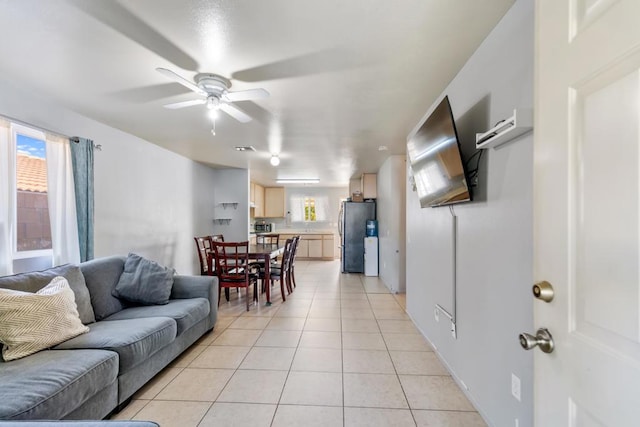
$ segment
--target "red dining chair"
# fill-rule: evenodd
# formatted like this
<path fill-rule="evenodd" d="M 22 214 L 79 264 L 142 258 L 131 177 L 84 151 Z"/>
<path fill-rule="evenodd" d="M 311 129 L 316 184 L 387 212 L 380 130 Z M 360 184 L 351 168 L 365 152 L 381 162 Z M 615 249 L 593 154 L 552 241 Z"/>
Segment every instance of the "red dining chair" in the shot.
<path fill-rule="evenodd" d="M 257 280 L 257 275 L 250 271 L 250 266 L 248 266 L 249 242 L 224 242 L 214 241 L 212 244 L 215 263 L 215 269 L 219 284 L 219 302 L 222 288 L 246 288 L 246 308 L 249 312 L 249 287 L 254 284 L 253 300 L 258 301 L 258 293 L 256 288 Z"/>
<path fill-rule="evenodd" d="M 196 244 L 198 257 L 200 265 L 200 275 L 215 275 L 211 264 L 209 255 L 211 252 L 211 243 L 210 236 L 203 236 L 201 237 L 194 237 L 195 242 Z"/>

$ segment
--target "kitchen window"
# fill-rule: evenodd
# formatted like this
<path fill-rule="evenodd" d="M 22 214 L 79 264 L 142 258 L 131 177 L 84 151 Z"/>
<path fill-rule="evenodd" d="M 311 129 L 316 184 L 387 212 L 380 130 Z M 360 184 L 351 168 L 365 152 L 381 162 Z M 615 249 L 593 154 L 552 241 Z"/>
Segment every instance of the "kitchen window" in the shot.
<path fill-rule="evenodd" d="M 316 214 L 315 199 L 311 197 L 305 197 L 304 202 L 304 221 L 307 222 L 315 222 L 317 217 L 316 218 Z"/>
<path fill-rule="evenodd" d="M 318 196 L 298 195 L 290 198 L 290 206 L 291 218 L 293 222 L 317 222 L 328 221 L 328 197 L 324 196 Z"/>

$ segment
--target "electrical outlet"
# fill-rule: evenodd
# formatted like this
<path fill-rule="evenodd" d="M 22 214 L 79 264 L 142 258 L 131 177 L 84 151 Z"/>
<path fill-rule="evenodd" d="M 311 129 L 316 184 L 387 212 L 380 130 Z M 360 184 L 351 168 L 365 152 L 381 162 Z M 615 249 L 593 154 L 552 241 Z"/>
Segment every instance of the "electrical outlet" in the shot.
<path fill-rule="evenodd" d="M 521 383 L 519 377 L 512 373 L 511 380 L 511 392 L 514 398 L 515 398 L 519 401 L 521 401 Z"/>
<path fill-rule="evenodd" d="M 439 312 L 438 308 L 435 308 L 434 311 L 434 317 L 436 322 L 439 322 L 440 319 Z"/>

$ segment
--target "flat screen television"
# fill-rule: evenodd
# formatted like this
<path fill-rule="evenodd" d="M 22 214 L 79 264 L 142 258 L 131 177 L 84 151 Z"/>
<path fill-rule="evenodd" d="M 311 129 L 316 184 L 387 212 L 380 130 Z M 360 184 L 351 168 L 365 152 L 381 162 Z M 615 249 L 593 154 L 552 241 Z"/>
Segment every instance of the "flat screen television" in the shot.
<path fill-rule="evenodd" d="M 471 201 L 471 194 L 467 180 L 465 168 L 461 156 L 458 137 L 448 97 L 446 95 L 419 129 L 407 142 L 407 148 L 410 162 L 421 207 L 434 207 L 464 202 Z"/>

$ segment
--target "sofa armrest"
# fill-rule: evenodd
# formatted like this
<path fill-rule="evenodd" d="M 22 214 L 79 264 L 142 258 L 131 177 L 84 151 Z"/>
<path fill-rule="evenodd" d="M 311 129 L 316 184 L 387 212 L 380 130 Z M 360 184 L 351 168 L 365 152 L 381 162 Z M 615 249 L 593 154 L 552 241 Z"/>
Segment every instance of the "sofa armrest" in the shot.
<path fill-rule="evenodd" d="M 212 329 L 217 319 L 218 301 L 218 281 L 217 277 L 211 276 L 198 276 L 176 275 L 174 278 L 174 282 L 170 297 L 172 299 L 205 298 L 209 300 L 210 308 L 208 329 Z"/>

